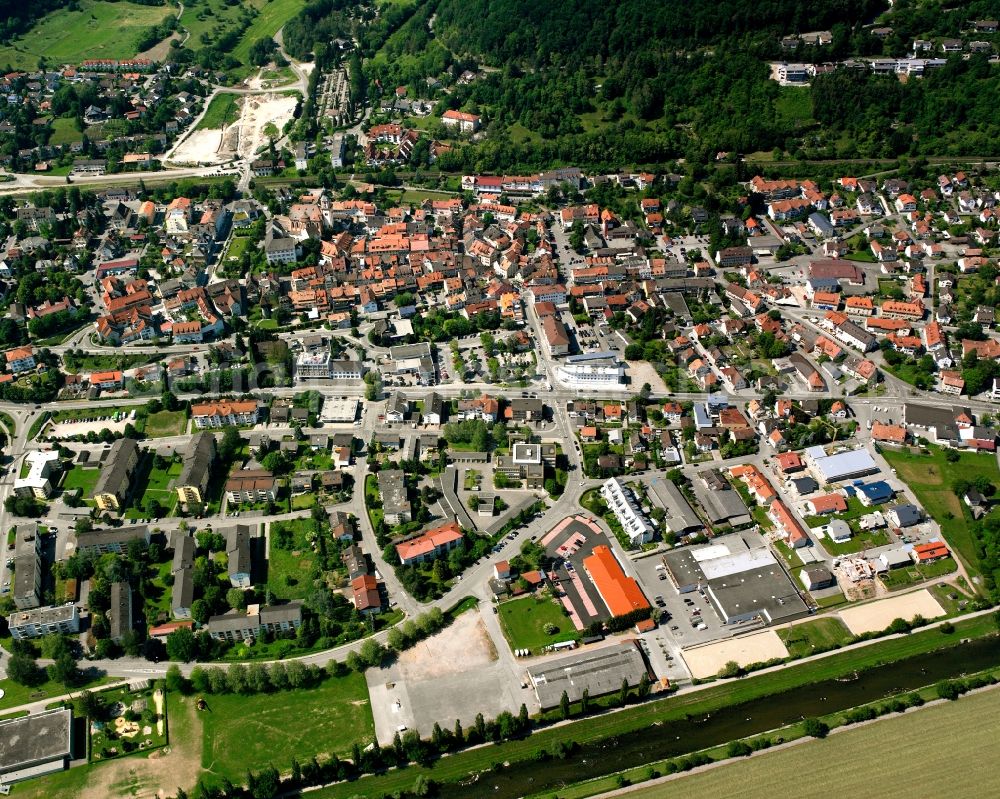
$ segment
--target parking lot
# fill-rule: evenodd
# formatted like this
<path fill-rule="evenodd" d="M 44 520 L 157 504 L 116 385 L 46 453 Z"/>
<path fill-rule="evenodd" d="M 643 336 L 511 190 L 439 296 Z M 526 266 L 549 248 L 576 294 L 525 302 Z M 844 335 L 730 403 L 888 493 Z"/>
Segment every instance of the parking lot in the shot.
<path fill-rule="evenodd" d="M 553 568 L 560 590 L 564 594 L 560 599 L 570 612 L 577 629 L 584 629 L 595 622 L 608 620 L 610 614 L 597 589 L 584 570 L 583 560 L 592 554 L 594 547 L 602 545 L 612 547 L 608 538 L 592 521 L 589 525 L 579 519 L 587 517 L 575 517 L 560 523 L 555 529 L 562 529 L 554 536 L 551 531 L 541 539 L 547 554 L 556 561 Z"/>
<path fill-rule="evenodd" d="M 632 566 L 640 585 L 650 601 L 670 615 L 660 623 L 666 629 L 679 646 L 685 647 L 714 640 L 730 634 L 721 622 L 709 600 L 697 591 L 682 596 L 677 593 L 662 567 L 660 556 L 652 556 L 633 560 Z M 656 600 L 662 597 L 662 603 Z"/>

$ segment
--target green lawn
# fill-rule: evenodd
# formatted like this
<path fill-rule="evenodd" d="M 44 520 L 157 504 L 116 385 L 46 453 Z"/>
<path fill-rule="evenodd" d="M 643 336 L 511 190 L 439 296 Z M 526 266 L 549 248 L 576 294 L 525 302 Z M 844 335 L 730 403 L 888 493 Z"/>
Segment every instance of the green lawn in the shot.
<path fill-rule="evenodd" d="M 74 466 L 71 470 L 66 473 L 61 487 L 65 491 L 81 488 L 81 496 L 85 499 L 90 499 L 93 495 L 93 491 L 100 474 L 100 468 L 83 468 L 79 466 Z"/>
<path fill-rule="evenodd" d="M 271 526 L 268 559 L 267 584 L 273 595 L 280 599 L 304 599 L 313 588 L 311 577 L 317 565 L 317 556 L 311 549 L 306 536 L 313 528 L 312 519 L 294 519 L 286 521 L 274 522 Z M 292 531 L 294 539 L 293 548 L 289 550 L 281 549 L 275 546 L 276 531 L 283 529 Z"/>
<path fill-rule="evenodd" d="M 852 636 L 850 632 L 840 619 L 831 617 L 827 618 L 816 618 L 816 619 L 776 631 L 788 650 L 790 655 L 794 657 L 800 657 L 813 654 L 815 649 L 828 649 L 837 644 L 841 644 L 849 640 Z"/>
<path fill-rule="evenodd" d="M 206 129 L 220 129 L 234 121 L 239 115 L 238 95 L 229 93 L 218 93 L 211 101 L 204 115 L 197 125 L 197 130 Z"/>
<path fill-rule="evenodd" d="M 907 483 L 926 512 L 940 524 L 945 539 L 972 574 L 978 574 L 979 568 L 975 543 L 970 528 L 965 506 L 951 489 L 952 482 L 959 478 L 971 480 L 984 475 L 995 485 L 1000 485 L 1000 471 L 995 454 L 989 453 L 960 452 L 958 461 L 950 464 L 945 458 L 945 450 L 931 446 L 929 455 L 886 449 L 882 453 L 899 478 Z"/>
<path fill-rule="evenodd" d="M 202 766 L 220 779 L 227 778 L 237 783 L 243 783 L 248 768 L 258 769 L 271 762 L 281 771 L 287 769 L 293 757 L 303 761 L 312 755 L 347 754 L 355 741 L 366 742 L 373 740 L 374 726 L 365 678 L 362 674 L 352 673 L 344 677 L 327 680 L 318 688 L 254 696 L 218 695 L 206 697 L 209 709 L 204 715 Z"/>
<path fill-rule="evenodd" d="M 850 540 L 842 543 L 834 543 L 828 538 L 822 538 L 822 544 L 825 550 L 831 555 L 837 556 L 852 553 L 859 552 L 863 550 L 885 545 L 890 543 L 889 536 L 885 530 L 863 531 L 856 535 L 852 536 Z"/>
<path fill-rule="evenodd" d="M 72 692 L 61 684 L 48 680 L 39 686 L 31 688 L 20 685 L 9 679 L 0 680 L 0 687 L 4 692 L 4 696 L 0 700 L 0 710 L 28 703 L 63 695 Z M 92 688 L 112 680 L 106 676 L 95 676 L 89 672 L 85 671 L 88 680 L 83 687 Z M 80 668 L 87 667 L 85 661 Z M 72 691 L 80 690 L 75 687 Z"/>
<path fill-rule="evenodd" d="M 891 590 L 895 590 L 901 588 L 930 579 L 952 573 L 956 570 L 956 564 L 953 558 L 948 557 L 927 565 L 912 565 L 886 572 L 880 578 L 884 585 Z"/>
<path fill-rule="evenodd" d="M 502 626 L 507 639 L 513 649 L 524 648 L 537 652 L 554 643 L 579 639 L 580 635 L 560 605 L 549 596 L 535 597 L 531 596 L 502 603 L 499 607 Z M 553 624 L 557 629 L 556 633 L 548 634 L 544 631 L 545 624 Z"/>
<path fill-rule="evenodd" d="M 34 26 L 29 33 L 11 44 L 0 47 L 0 63 L 23 69 L 37 69 L 40 56 L 45 57 L 50 64 L 72 63 L 77 64 L 84 60 L 101 58 L 126 59 L 136 56 L 135 44 L 140 31 L 157 24 L 176 11 L 172 6 L 139 5 L 122 0 L 118 2 L 106 2 L 102 0 L 78 0 L 79 10 L 73 11 L 64 8 L 49 13 Z"/>
<path fill-rule="evenodd" d="M 82 140 L 82 133 L 77 129 L 74 118 L 61 117 L 53 120 L 52 125 L 53 131 L 49 143 L 50 145 L 57 146 L 74 143 Z"/>
<path fill-rule="evenodd" d="M 185 411 L 171 411 L 163 410 L 154 414 L 150 414 L 146 418 L 143 430 L 146 436 L 150 438 L 181 435 L 185 432 L 187 425 L 187 417 Z"/>
<path fill-rule="evenodd" d="M 158 502 L 164 515 L 169 513 L 177 502 L 176 493 L 170 486 L 171 481 L 179 475 L 183 467 L 180 461 L 170 462 L 166 468 L 157 468 L 152 462 L 152 456 L 147 456 L 150 462 L 140 466 L 134 479 L 131 506 L 127 508 L 124 515 L 128 518 L 144 518 L 150 515 L 146 508 L 147 502 L 153 498 Z"/>
<path fill-rule="evenodd" d="M 234 235 L 230 240 L 229 246 L 224 257 L 219 261 L 222 265 L 234 260 L 238 262 L 251 243 L 251 237 Z"/>

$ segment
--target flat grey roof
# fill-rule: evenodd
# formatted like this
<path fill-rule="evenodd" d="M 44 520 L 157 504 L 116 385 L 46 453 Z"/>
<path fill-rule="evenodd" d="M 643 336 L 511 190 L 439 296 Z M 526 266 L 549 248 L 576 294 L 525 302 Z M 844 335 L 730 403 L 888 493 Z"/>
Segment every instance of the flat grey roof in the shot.
<path fill-rule="evenodd" d="M 795 587 L 779 564 L 775 563 L 707 581 L 707 591 L 724 622 L 739 617 L 746 617 L 752 614 L 760 614 L 767 623 L 777 623 L 806 614 L 808 610 Z"/>
<path fill-rule="evenodd" d="M 704 526 L 701 520 L 694 511 L 686 498 L 672 481 L 659 477 L 654 477 L 650 480 L 649 485 L 656 499 L 666 512 L 666 516 L 663 523 L 671 532 L 680 533 L 695 529 L 699 529 Z"/>
<path fill-rule="evenodd" d="M 695 495 L 705 511 L 710 521 L 714 524 L 725 522 L 735 525 L 741 525 L 750 521 L 749 511 L 738 492 L 732 489 L 718 490 L 711 490 L 700 480 L 696 480 L 692 483 Z"/>
<path fill-rule="evenodd" d="M 105 529 L 76 533 L 77 543 L 78 548 L 82 548 L 94 546 L 104 546 L 117 543 L 126 544 L 132 540 L 140 538 L 149 541 L 149 528 L 144 526 L 126 527 Z"/>
<path fill-rule="evenodd" d="M 631 686 L 637 685 L 647 670 L 641 654 L 634 643 L 626 643 L 574 654 L 534 667 L 529 667 L 527 671 L 543 710 L 558 706 L 564 690 L 571 702 L 579 701 L 585 689 L 591 698 L 620 690 L 623 679 Z"/>
<path fill-rule="evenodd" d="M 668 551 L 662 556 L 662 560 L 678 591 L 689 591 L 705 581 L 705 576 L 700 564 L 695 557 L 690 547 L 686 547 Z"/>
<path fill-rule="evenodd" d="M 72 713 L 71 709 L 61 708 L 55 710 L 0 722 L 0 774 L 24 768 L 37 763 L 68 757 L 71 750 L 71 736 Z"/>

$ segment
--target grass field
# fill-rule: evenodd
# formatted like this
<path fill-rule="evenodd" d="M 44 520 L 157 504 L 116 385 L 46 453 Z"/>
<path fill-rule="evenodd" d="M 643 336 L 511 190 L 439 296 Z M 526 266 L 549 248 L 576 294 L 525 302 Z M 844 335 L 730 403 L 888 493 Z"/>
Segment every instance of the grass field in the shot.
<path fill-rule="evenodd" d="M 929 456 L 886 449 L 882 455 L 896 471 L 898 477 L 908 484 L 927 513 L 940 524 L 944 537 L 972 574 L 978 574 L 979 570 L 974 542 L 964 505 L 950 487 L 957 478 L 971 480 L 984 475 L 995 485 L 1000 485 L 1000 471 L 995 454 L 960 452 L 958 461 L 949 464 L 942 448 L 931 448 Z"/>
<path fill-rule="evenodd" d="M 248 62 L 250 48 L 258 39 L 272 37 L 305 6 L 305 0 L 270 0 L 266 2 L 254 2 L 255 6 L 260 9 L 260 13 L 244 33 L 240 41 L 231 53 L 234 57 L 244 63 Z"/>
<path fill-rule="evenodd" d="M 549 596 L 543 597 L 528 597 L 503 603 L 499 607 L 503 631 L 512 648 L 521 648 L 539 651 L 552 643 L 579 639 L 579 634 L 560 606 Z M 558 630 L 552 634 L 547 634 L 543 628 L 548 624 L 554 625 Z"/>
<path fill-rule="evenodd" d="M 204 715 L 202 767 L 220 778 L 226 777 L 237 783 L 243 782 L 248 768 L 258 769 L 271 762 L 280 770 L 287 770 L 293 756 L 303 760 L 313 753 L 346 755 L 355 741 L 367 742 L 373 739 L 374 726 L 364 675 L 352 673 L 344 677 L 328 680 L 317 688 L 252 696 L 225 695 L 207 697 L 209 709 Z"/>
<path fill-rule="evenodd" d="M 993 756 L 995 719 L 1000 711 L 1000 691 L 992 690 L 965 697 L 957 702 L 938 705 L 833 735 L 824 741 L 812 741 L 777 752 L 727 764 L 628 794 L 637 799 L 714 799 L 737 796 L 741 799 L 769 799 L 784 792 L 776 786 L 793 786 L 797 799 L 828 797 L 834 784 L 839 795 L 877 795 L 882 799 L 907 799 L 911 797 L 988 796 L 1000 791 L 1000 771 L 981 768 Z M 878 790 L 873 792 L 871 778 L 878 773 Z"/>
<path fill-rule="evenodd" d="M 93 491 L 100 474 L 100 468 L 83 468 L 76 466 L 66 473 L 61 488 L 65 490 L 81 489 L 81 496 L 85 499 L 91 499 L 93 495 Z"/>
<path fill-rule="evenodd" d="M 782 87 L 779 95 L 775 102 L 775 110 L 778 117 L 785 121 L 799 125 L 807 124 L 812 121 L 812 100 L 810 87 Z"/>
<path fill-rule="evenodd" d="M 53 120 L 52 125 L 53 131 L 49 143 L 54 146 L 66 145 L 75 142 L 81 141 L 82 137 L 82 133 L 77 129 L 74 118 L 69 118 L 61 117 Z"/>
<path fill-rule="evenodd" d="M 213 97 L 204 115 L 197 125 L 196 130 L 207 129 L 221 129 L 234 121 L 239 115 L 238 95 L 229 93 L 219 93 Z"/>
<path fill-rule="evenodd" d="M 146 417 L 143 431 L 147 437 L 157 437 L 174 436 L 183 434 L 187 426 L 187 417 L 183 411 L 171 411 L 164 410 L 151 414 Z"/>
<path fill-rule="evenodd" d="M 818 618 L 811 621 L 776 630 L 778 635 L 786 646 L 791 656 L 805 656 L 813 654 L 815 649 L 827 649 L 836 644 L 842 644 L 852 637 L 850 632 L 840 619 L 834 618 Z"/>
<path fill-rule="evenodd" d="M 128 2 L 105 2 L 101 0 L 79 0 L 80 11 L 62 9 L 49 13 L 33 27 L 29 33 L 13 43 L 0 48 L 0 64 L 9 64 L 15 68 L 37 69 L 39 58 L 44 56 L 50 64 L 74 63 L 97 58 L 126 59 L 137 55 L 135 46 L 139 31 L 157 24 L 175 11 L 175 7 L 138 5 Z"/>
<path fill-rule="evenodd" d="M 312 551 L 305 537 L 307 532 L 311 531 L 313 523 L 311 519 L 295 519 L 286 521 L 275 522 L 271 525 L 267 580 L 268 587 L 274 596 L 280 599 L 304 599 L 313 587 L 310 577 L 316 565 L 316 555 Z M 293 549 L 289 550 L 280 549 L 275 546 L 275 532 L 279 527 L 292 531 L 294 539 Z"/>

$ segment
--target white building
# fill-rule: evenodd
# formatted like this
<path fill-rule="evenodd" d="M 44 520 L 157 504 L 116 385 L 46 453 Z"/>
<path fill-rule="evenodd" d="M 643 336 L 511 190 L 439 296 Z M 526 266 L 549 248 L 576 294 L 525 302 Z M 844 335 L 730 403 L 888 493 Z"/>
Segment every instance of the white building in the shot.
<path fill-rule="evenodd" d="M 74 604 L 44 607 L 27 610 L 19 610 L 8 616 L 8 623 L 11 634 L 14 639 L 22 639 L 39 637 L 53 633 L 70 634 L 79 632 L 79 608 Z"/>
<path fill-rule="evenodd" d="M 559 381 L 570 387 L 612 388 L 621 386 L 625 383 L 626 369 L 625 365 L 612 352 L 595 352 L 570 357 L 562 364 L 556 367 L 556 374 Z"/>
<path fill-rule="evenodd" d="M 265 243 L 265 250 L 267 262 L 270 265 L 278 263 L 294 263 L 297 259 L 297 250 L 296 241 L 291 238 L 274 238 Z"/>
<path fill-rule="evenodd" d="M 601 494 L 615 515 L 632 544 L 637 546 L 649 542 L 652 538 L 655 530 L 652 524 L 642 511 L 635 499 L 634 494 L 616 478 L 610 478 L 602 485 Z"/>
<path fill-rule="evenodd" d="M 28 473 L 23 477 L 17 478 L 14 483 L 14 492 L 19 496 L 32 496 L 39 499 L 45 499 L 50 495 L 52 488 L 49 478 L 50 473 L 54 470 L 59 460 L 59 451 L 30 451 L 26 457 L 26 461 L 29 467 Z"/>

